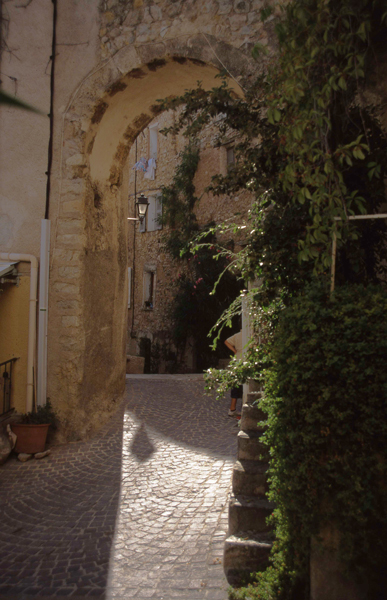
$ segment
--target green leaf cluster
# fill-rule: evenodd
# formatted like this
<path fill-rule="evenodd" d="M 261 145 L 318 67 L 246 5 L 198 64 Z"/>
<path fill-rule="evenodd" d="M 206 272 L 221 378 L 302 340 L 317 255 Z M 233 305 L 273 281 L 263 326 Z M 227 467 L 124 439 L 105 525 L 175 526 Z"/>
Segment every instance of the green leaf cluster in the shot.
<path fill-rule="evenodd" d="M 378 598 L 385 583 L 383 550 L 387 541 L 387 492 L 385 484 L 387 464 L 387 371 L 384 366 L 387 353 L 387 292 L 381 287 L 348 285 L 337 289 L 332 297 L 327 296 L 325 289 L 313 287 L 297 298 L 281 313 L 271 348 L 271 363 L 266 373 L 265 397 L 260 406 L 268 413 L 267 430 L 262 438 L 270 449 L 270 498 L 276 503 L 275 520 L 289 569 L 307 578 L 310 538 L 317 535 L 329 524 L 334 524 L 340 535 L 339 555 L 367 590 L 367 598 Z"/>
<path fill-rule="evenodd" d="M 163 208 L 162 221 L 164 225 L 168 225 L 168 231 L 164 238 L 164 242 L 167 249 L 174 258 L 178 259 L 182 253 L 187 252 L 187 245 L 198 231 L 198 227 L 194 208 L 198 200 L 195 190 L 194 177 L 198 166 L 200 154 L 198 144 L 194 141 L 189 141 L 184 149 L 179 156 L 179 161 L 172 181 L 169 186 L 163 186 L 161 192 L 161 197 Z"/>
<path fill-rule="evenodd" d="M 24 416 L 23 422 L 29 424 L 49 424 L 55 429 L 57 426 L 57 417 L 54 411 L 50 400 L 47 400 L 46 404 L 42 406 L 38 406 L 32 411 L 28 413 Z"/>

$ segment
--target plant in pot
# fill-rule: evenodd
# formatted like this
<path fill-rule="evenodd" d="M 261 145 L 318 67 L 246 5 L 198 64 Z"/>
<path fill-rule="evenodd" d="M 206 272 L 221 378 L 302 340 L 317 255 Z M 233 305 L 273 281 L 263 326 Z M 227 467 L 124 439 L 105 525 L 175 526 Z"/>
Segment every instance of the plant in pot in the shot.
<path fill-rule="evenodd" d="M 12 431 L 16 434 L 17 438 L 16 444 L 14 449 L 17 453 L 36 454 L 44 451 L 48 433 L 50 426 L 55 429 L 57 425 L 57 420 L 50 401 L 47 400 L 46 405 L 38 407 L 29 413 L 23 415 L 22 422 L 11 424 Z"/>

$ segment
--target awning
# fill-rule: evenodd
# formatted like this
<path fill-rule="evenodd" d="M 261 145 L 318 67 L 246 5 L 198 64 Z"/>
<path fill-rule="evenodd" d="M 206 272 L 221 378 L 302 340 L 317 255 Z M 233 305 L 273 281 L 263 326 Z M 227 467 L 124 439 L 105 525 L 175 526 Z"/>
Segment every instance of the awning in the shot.
<path fill-rule="evenodd" d="M 4 276 L 7 274 L 8 274 L 13 271 L 14 267 L 14 265 L 18 264 L 18 261 L 14 262 L 0 262 L 0 277 Z"/>

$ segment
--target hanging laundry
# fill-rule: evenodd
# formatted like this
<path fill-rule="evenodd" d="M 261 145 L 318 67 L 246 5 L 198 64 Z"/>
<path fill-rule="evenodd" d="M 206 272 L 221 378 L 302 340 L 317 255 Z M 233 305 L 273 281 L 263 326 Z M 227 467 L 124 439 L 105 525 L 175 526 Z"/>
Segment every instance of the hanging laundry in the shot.
<path fill-rule="evenodd" d="M 139 161 L 134 164 L 133 170 L 140 171 L 144 172 L 145 173 L 147 169 L 147 159 L 143 157 L 141 157 Z"/>
<path fill-rule="evenodd" d="M 156 179 L 155 178 L 156 163 L 155 159 L 151 158 L 148 161 L 147 168 L 145 173 L 144 178 L 152 180 Z"/>

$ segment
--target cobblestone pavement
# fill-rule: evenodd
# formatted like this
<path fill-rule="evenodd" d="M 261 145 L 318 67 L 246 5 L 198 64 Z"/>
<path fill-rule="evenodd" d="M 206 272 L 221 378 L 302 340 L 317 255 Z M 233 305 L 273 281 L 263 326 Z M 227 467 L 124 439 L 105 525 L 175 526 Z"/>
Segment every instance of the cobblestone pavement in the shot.
<path fill-rule="evenodd" d="M 70 597 L 76 599 L 91 597 L 109 600 L 197 600 L 227 600 L 227 586 L 222 567 L 223 542 L 227 527 L 227 504 L 232 468 L 236 453 L 237 422 L 227 417 L 228 404 L 205 396 L 203 382 L 198 376 L 128 376 L 126 400 L 104 431 L 92 440 L 54 448 L 48 458 L 23 463 L 11 458 L 0 470 L 0 598 L 13 600 Z"/>

